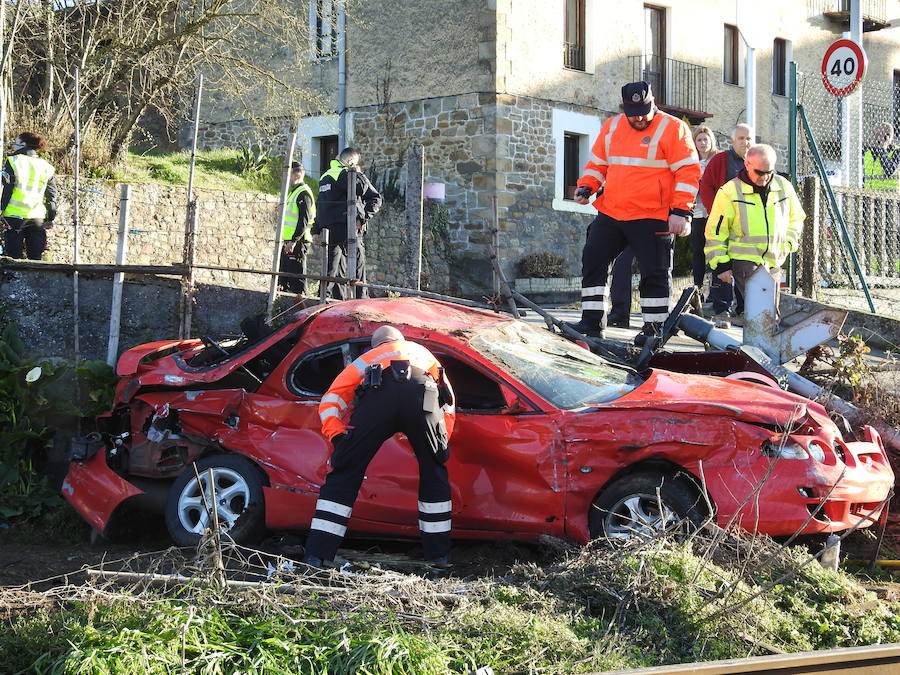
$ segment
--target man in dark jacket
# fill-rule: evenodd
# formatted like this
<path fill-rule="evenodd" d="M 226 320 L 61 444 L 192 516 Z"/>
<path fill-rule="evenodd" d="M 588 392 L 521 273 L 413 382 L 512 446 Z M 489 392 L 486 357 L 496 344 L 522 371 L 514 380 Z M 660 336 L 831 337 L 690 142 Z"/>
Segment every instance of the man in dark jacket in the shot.
<path fill-rule="evenodd" d="M 356 149 L 349 147 L 341 151 L 337 159 L 332 160 L 330 168 L 321 177 L 316 208 L 316 222 L 312 229 L 313 234 L 318 235 L 324 228 L 329 230 L 329 248 L 328 253 L 329 277 L 347 277 L 348 238 L 347 227 L 347 188 L 348 172 L 354 171 L 355 177 L 357 244 L 356 267 L 356 279 L 365 283 L 365 255 L 362 235 L 366 229 L 366 224 L 381 208 L 382 198 L 371 182 L 359 168 L 360 154 Z M 332 283 L 330 290 L 331 297 L 343 300 L 349 299 L 346 287 Z M 354 297 L 361 298 L 368 297 L 368 289 L 358 286 Z"/>
<path fill-rule="evenodd" d="M 11 153 L 4 164 L 0 180 L 2 191 L 0 195 L 0 210 L 4 235 L 4 254 L 13 258 L 23 258 L 26 252 L 29 259 L 40 260 L 46 247 L 47 238 L 46 231 L 53 226 L 57 210 L 57 190 L 54 177 L 55 171 L 53 166 L 37 156 L 37 152 L 47 148 L 46 138 L 30 132 L 22 132 L 10 145 Z"/>

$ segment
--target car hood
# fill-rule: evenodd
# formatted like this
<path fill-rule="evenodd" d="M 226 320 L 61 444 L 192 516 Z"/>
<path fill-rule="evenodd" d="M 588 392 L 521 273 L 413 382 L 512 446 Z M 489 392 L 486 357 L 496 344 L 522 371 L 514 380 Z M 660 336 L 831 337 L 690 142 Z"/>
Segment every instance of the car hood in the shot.
<path fill-rule="evenodd" d="M 806 417 L 813 402 L 800 396 L 764 385 L 717 377 L 692 374 L 681 374 L 655 369 L 647 380 L 628 394 L 612 403 L 613 407 L 653 408 L 673 412 L 728 417 L 752 423 L 785 427 Z"/>

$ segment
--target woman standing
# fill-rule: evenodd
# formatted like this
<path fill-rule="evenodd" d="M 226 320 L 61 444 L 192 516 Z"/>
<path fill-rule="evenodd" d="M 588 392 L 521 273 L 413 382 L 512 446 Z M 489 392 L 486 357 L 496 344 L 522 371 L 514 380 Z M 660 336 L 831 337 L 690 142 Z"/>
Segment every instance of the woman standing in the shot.
<path fill-rule="evenodd" d="M 55 170 L 51 164 L 37 156 L 37 152 L 47 149 L 46 138 L 30 132 L 22 132 L 10 145 L 11 154 L 5 162 L 0 180 L 2 191 L 0 198 L 0 210 L 4 235 L 4 254 L 13 258 L 23 258 L 26 252 L 29 259 L 39 260 L 46 248 L 47 237 L 46 230 L 50 229 L 56 216 L 56 202 L 57 192 L 54 178 Z"/>
<path fill-rule="evenodd" d="M 705 240 L 705 232 L 708 214 L 698 195 L 693 211 L 693 217 L 691 229 L 691 238 L 693 283 L 698 289 L 702 289 L 707 268 L 704 252 Z M 701 176 L 710 160 L 717 152 L 715 137 L 710 127 L 703 125 L 696 127 L 694 135 L 694 141 L 700 161 L 701 171 Z"/>

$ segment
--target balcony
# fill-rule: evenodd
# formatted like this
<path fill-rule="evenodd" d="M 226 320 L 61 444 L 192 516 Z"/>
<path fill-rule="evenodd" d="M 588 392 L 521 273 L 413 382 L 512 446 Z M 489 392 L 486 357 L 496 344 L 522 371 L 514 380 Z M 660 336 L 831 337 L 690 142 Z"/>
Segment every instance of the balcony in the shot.
<path fill-rule="evenodd" d="M 707 67 L 654 55 L 629 56 L 631 64 L 633 81 L 643 80 L 651 84 L 658 108 L 680 117 L 687 117 L 693 125 L 713 116 L 705 111 L 707 103 Z"/>
<path fill-rule="evenodd" d="M 850 0 L 807 0 L 807 5 L 810 17 L 823 15 L 833 23 L 839 30 L 849 30 L 850 24 Z M 890 21 L 887 10 L 888 0 L 861 0 L 861 12 L 864 32 L 870 32 L 884 29 L 890 27 Z"/>
<path fill-rule="evenodd" d="M 565 42 L 564 45 L 564 67 L 572 70 L 585 71 L 585 44 Z"/>

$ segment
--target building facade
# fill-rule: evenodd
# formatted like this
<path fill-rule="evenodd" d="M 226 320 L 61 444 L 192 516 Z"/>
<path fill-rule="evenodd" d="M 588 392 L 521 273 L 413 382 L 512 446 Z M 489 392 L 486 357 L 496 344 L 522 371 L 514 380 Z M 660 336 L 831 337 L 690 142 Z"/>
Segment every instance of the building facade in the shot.
<path fill-rule="evenodd" d="M 709 124 L 723 144 L 734 125 L 747 119 L 746 58 L 751 46 L 755 65 L 755 121 L 758 140 L 773 144 L 786 162 L 789 111 L 788 64 L 794 60 L 802 74 L 817 74 L 827 46 L 849 29 L 848 0 L 739 0 L 725 4 L 716 0 L 618 0 L 417 0 L 349 0 L 344 36 L 338 35 L 338 0 L 307 0 L 310 20 L 309 45 L 299 45 L 295 58 L 309 60 L 307 87 L 319 98 L 318 110 L 303 106 L 299 143 L 307 170 L 316 176 L 338 149 L 340 63 L 338 48 L 345 44 L 347 143 L 359 147 L 377 182 L 402 184 L 404 153 L 413 142 L 425 146 L 426 182 L 443 184 L 451 222 L 449 235 L 454 253 L 451 290 L 472 292 L 470 282 L 486 279 L 494 199 L 498 207 L 501 255 L 509 276 L 515 276 L 515 262 L 529 253 L 551 251 L 563 255 L 572 274 L 578 274 L 585 229 L 595 211 L 572 201 L 573 188 L 604 119 L 617 113 L 622 83 L 643 79 L 652 83 L 660 107 L 693 123 Z M 896 93 L 900 84 L 900 31 L 888 21 L 900 15 L 898 0 L 861 0 L 865 24 L 864 45 L 868 55 L 867 83 L 879 83 Z M 206 120 L 202 145 L 223 144 L 240 120 Z"/>

